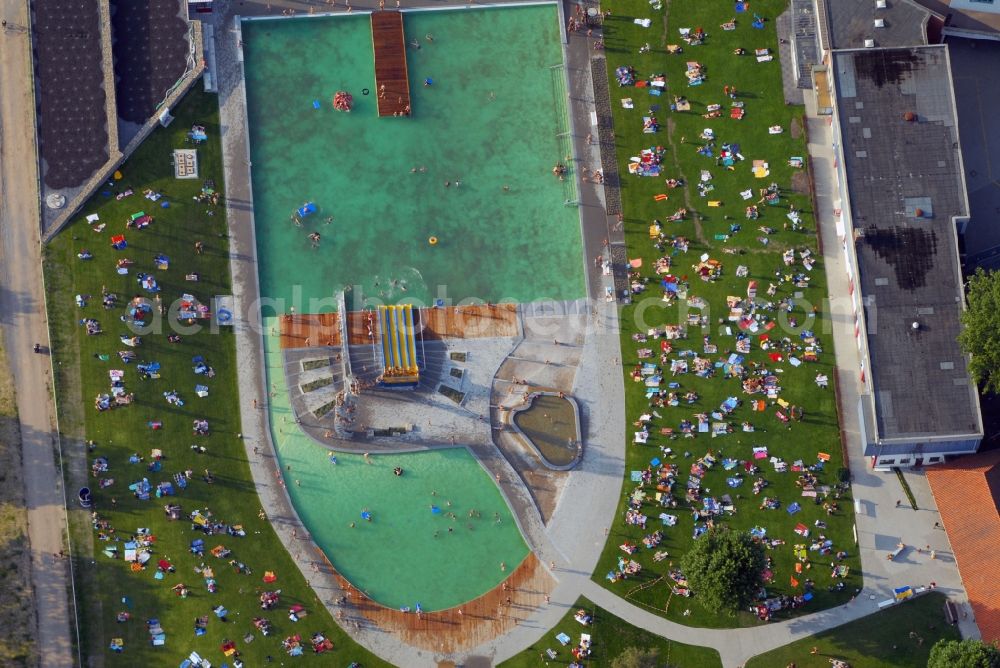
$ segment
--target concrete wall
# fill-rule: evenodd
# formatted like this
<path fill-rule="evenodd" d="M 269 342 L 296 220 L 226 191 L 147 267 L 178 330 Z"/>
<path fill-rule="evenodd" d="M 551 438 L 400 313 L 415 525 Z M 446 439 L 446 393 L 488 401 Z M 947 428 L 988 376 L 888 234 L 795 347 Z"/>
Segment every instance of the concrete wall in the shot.
<path fill-rule="evenodd" d="M 932 443 L 923 443 L 917 442 L 881 447 L 871 444 L 866 444 L 865 456 L 874 457 L 874 466 L 892 466 L 902 468 L 911 468 L 915 466 L 942 463 L 948 458 L 960 455 L 976 453 L 979 446 L 979 439 L 970 439 Z"/>

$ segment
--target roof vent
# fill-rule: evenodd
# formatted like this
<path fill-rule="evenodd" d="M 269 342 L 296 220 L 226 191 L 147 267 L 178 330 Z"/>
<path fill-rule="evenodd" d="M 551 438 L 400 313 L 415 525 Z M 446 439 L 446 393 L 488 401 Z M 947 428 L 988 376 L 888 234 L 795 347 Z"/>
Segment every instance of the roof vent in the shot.
<path fill-rule="evenodd" d="M 919 330 L 920 328 L 920 323 L 917 321 L 913 321 L 911 324 L 911 329 L 915 331 Z"/>
<path fill-rule="evenodd" d="M 875 28 L 883 28 L 885 27 L 885 23 L 884 19 L 879 18 L 874 20 L 874 24 Z"/>
<path fill-rule="evenodd" d="M 885 9 L 887 5 L 885 0 L 876 0 L 875 5 L 877 9 Z"/>
<path fill-rule="evenodd" d="M 873 39 L 865 39 L 864 42 L 864 47 L 867 48 L 872 48 L 876 45 Z"/>
<path fill-rule="evenodd" d="M 917 116 L 913 111 L 908 111 L 903 114 L 904 121 L 909 122 L 914 122 L 917 120 Z"/>

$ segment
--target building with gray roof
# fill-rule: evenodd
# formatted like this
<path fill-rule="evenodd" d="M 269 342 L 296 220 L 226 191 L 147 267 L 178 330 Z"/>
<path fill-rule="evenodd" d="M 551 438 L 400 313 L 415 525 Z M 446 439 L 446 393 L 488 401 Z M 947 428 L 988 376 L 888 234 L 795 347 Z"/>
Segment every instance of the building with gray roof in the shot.
<path fill-rule="evenodd" d="M 821 0 L 820 4 L 826 6 L 826 17 L 829 23 L 828 35 L 829 39 L 828 49 L 846 49 L 866 47 L 888 48 L 926 44 L 926 28 L 931 15 L 929 11 L 909 0 Z"/>
<path fill-rule="evenodd" d="M 977 388 L 970 378 L 966 358 L 956 342 L 964 303 L 957 226 L 968 218 L 969 208 L 963 172 L 948 51 L 946 46 L 917 46 L 906 48 L 837 50 L 831 54 L 837 122 L 834 129 L 841 183 L 843 229 L 866 391 L 860 405 L 865 451 L 879 467 L 941 462 L 949 455 L 976 452 L 983 434 Z"/>

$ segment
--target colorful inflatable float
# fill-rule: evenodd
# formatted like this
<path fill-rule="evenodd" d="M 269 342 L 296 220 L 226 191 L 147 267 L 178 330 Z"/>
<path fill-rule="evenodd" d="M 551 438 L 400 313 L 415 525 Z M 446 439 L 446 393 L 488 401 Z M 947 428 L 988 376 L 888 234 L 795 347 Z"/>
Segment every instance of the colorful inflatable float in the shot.
<path fill-rule="evenodd" d="M 315 203 L 311 202 L 307 202 L 296 210 L 296 214 L 300 219 L 305 218 L 317 212 L 318 209 Z"/>
<path fill-rule="evenodd" d="M 379 381 L 379 386 L 385 389 L 413 389 L 419 384 L 420 374 L 416 350 L 416 335 L 413 318 L 413 308 L 411 304 L 382 306 L 378 307 L 383 359 L 383 371 Z"/>
<path fill-rule="evenodd" d="M 353 105 L 353 98 L 347 91 L 337 91 L 334 96 L 333 101 L 333 106 L 335 110 L 346 112 L 350 112 Z"/>

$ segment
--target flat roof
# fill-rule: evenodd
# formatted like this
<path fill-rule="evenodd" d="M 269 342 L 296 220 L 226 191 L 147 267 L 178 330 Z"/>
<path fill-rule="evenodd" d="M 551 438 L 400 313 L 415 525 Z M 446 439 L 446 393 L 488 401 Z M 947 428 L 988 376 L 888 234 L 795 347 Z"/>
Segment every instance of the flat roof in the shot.
<path fill-rule="evenodd" d="M 864 48 L 866 39 L 873 39 L 876 47 L 892 47 L 915 46 L 925 44 L 924 25 L 929 15 L 928 11 L 906 0 L 889 0 L 884 8 L 878 8 L 875 0 L 828 0 L 826 4 L 832 49 Z M 876 18 L 883 21 L 882 27 L 875 27 Z"/>
<path fill-rule="evenodd" d="M 36 0 L 32 2 L 35 73 L 38 84 L 38 110 L 39 138 L 44 184 L 50 188 L 59 189 L 81 186 L 109 157 L 109 134 L 101 45 L 101 21 L 98 3 L 73 0 Z"/>
<path fill-rule="evenodd" d="M 946 23 L 946 27 L 961 30 L 966 30 L 988 34 L 1000 32 L 1000 14 L 996 10 L 990 11 L 992 5 L 965 1 L 947 0 L 914 0 L 921 5 L 943 17 Z"/>
<path fill-rule="evenodd" d="M 187 34 L 188 26 L 181 14 L 181 3 L 177 0 L 146 0 L 139 2 L 124 0 L 112 0 L 112 27 L 114 36 L 113 51 L 119 116 L 124 120 L 141 125 L 156 112 L 158 107 L 185 72 L 190 50 Z"/>
<path fill-rule="evenodd" d="M 879 440 L 924 440 L 979 436 L 983 431 L 977 390 L 970 380 L 966 359 L 956 342 L 964 302 L 954 217 L 968 216 L 968 200 L 964 186 L 948 53 L 945 45 L 896 49 L 863 49 L 833 53 L 833 65 L 851 215 L 860 275 L 858 281 L 865 308 L 876 435 Z"/>

